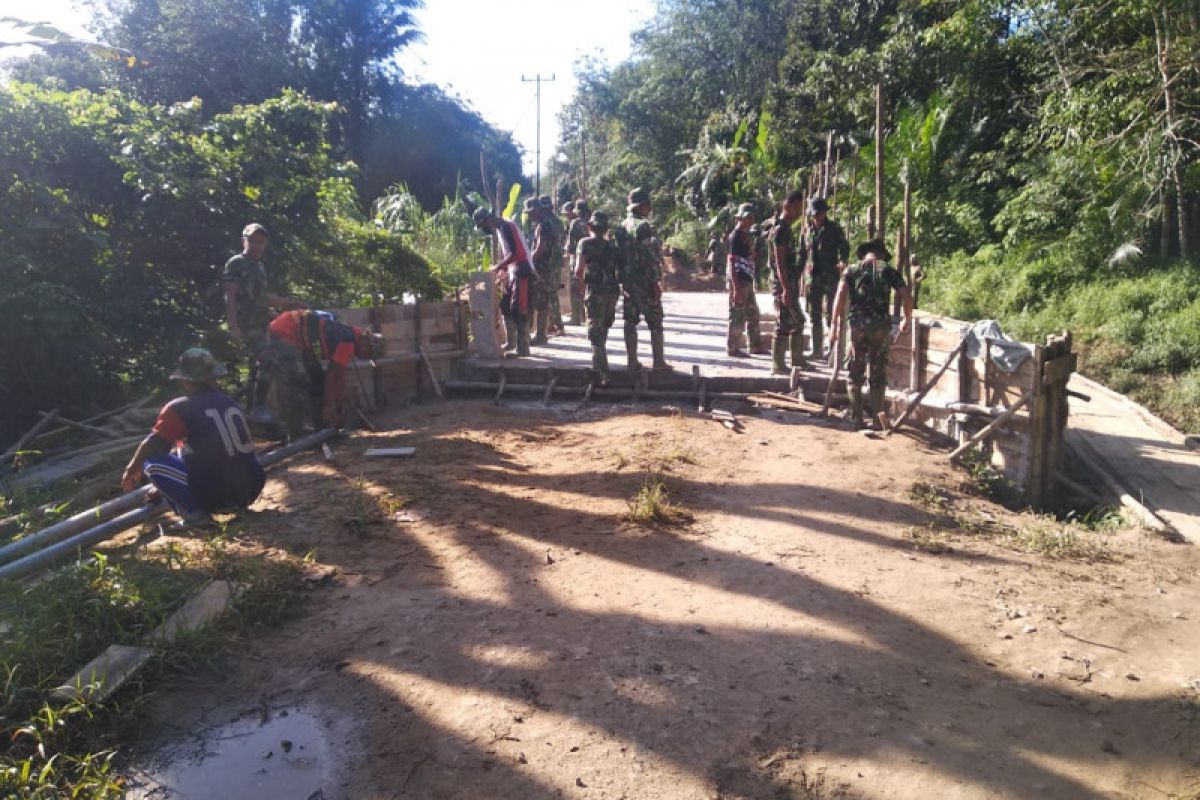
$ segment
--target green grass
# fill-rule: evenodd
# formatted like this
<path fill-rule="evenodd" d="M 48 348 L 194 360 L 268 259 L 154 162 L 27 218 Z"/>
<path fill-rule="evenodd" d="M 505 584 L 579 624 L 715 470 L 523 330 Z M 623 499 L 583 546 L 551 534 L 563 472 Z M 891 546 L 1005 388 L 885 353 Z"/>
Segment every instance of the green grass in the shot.
<path fill-rule="evenodd" d="M 1175 262 L 1162 264 L 1140 263 L 1126 270 L 1103 266 L 1085 268 L 1063 256 L 1035 258 L 1003 254 L 998 247 L 983 247 L 974 255 L 959 254 L 936 262 L 930 269 L 922 306 L 962 320 L 997 318 L 1008 334 L 1025 341 L 1040 342 L 1047 334 L 1070 329 L 1081 357 L 1080 371 L 1152 409 L 1155 413 L 1185 431 L 1200 431 L 1200 265 Z"/>
<path fill-rule="evenodd" d="M 180 670 L 214 666 L 231 644 L 256 626 L 277 621 L 292 608 L 298 571 L 293 563 L 235 556 L 230 550 L 225 530 L 192 548 L 172 544 L 119 563 L 102 555 L 52 572 L 44 581 L 31 586 L 0 581 L 0 744 L 0 798 L 82 797 L 95 798 L 120 797 L 122 792 L 115 769 L 121 736 L 137 717 L 148 685 Z M 204 584 L 214 578 L 230 579 L 244 587 L 231 612 L 217 627 L 189 633 L 158 648 L 151 664 L 106 703 L 48 701 L 48 690 L 61 683 L 111 644 L 145 644 L 147 634 Z"/>

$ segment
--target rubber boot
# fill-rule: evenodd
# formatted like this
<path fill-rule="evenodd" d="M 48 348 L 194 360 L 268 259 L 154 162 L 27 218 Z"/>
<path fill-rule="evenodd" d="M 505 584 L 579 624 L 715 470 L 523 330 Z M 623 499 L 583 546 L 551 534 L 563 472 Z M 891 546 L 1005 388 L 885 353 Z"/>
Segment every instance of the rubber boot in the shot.
<path fill-rule="evenodd" d="M 550 314 L 546 308 L 539 308 L 536 313 L 536 333 L 531 344 L 540 346 L 548 344 L 548 338 L 547 333 L 550 321 Z"/>
<path fill-rule="evenodd" d="M 822 357 L 824 350 L 824 322 L 819 312 L 811 315 L 812 335 L 812 354 L 818 361 Z"/>
<path fill-rule="evenodd" d="M 516 325 L 517 331 L 517 355 L 520 357 L 526 357 L 530 355 L 530 332 L 529 319 L 526 318 Z"/>
<path fill-rule="evenodd" d="M 607 358 L 606 345 L 602 344 L 600 345 L 592 345 L 592 368 L 599 374 L 601 386 L 608 384 L 608 372 L 609 370 Z"/>
<path fill-rule="evenodd" d="M 779 375 L 788 375 L 788 369 L 786 359 L 787 342 L 779 337 L 775 337 L 772 343 L 772 374 Z"/>
<path fill-rule="evenodd" d="M 850 408 L 850 417 L 853 430 L 862 430 L 865 426 L 863 414 L 863 394 L 861 385 L 849 384 Z"/>
<path fill-rule="evenodd" d="M 641 369 L 641 365 L 637 357 L 638 341 L 638 337 L 636 329 L 625 329 L 624 336 L 628 362 L 628 369 L 632 371 Z"/>
<path fill-rule="evenodd" d="M 511 317 L 505 315 L 504 320 L 506 339 L 504 349 L 505 353 L 510 353 L 515 352 L 518 346 L 518 339 L 516 326 Z"/>
<path fill-rule="evenodd" d="M 672 369 L 670 365 L 665 361 L 664 351 L 665 347 L 664 336 L 664 332 L 661 330 L 651 330 L 651 340 L 653 359 L 653 369 L 660 371 L 668 371 Z"/>
<path fill-rule="evenodd" d="M 878 386 L 872 385 L 869 389 L 869 406 L 868 411 L 870 415 L 871 423 L 872 427 L 882 427 L 878 420 L 878 415 L 884 411 L 884 402 L 886 387 L 882 385 Z"/>
<path fill-rule="evenodd" d="M 791 364 L 793 368 L 808 369 L 809 366 L 804 357 L 803 350 L 803 333 L 798 331 L 791 334 L 788 341 L 791 357 Z"/>

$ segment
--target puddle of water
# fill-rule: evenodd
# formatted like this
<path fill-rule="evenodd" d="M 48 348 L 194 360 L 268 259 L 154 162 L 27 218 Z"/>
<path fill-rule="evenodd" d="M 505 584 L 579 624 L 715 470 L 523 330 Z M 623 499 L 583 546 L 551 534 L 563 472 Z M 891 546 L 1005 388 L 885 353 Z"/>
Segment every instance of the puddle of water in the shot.
<path fill-rule="evenodd" d="M 319 719 L 302 711 L 277 711 L 265 723 L 257 718 L 239 720 L 198 734 L 196 743 L 170 747 L 154 756 L 152 765 L 132 777 L 136 786 L 126 795 L 133 800 L 261 800 L 268 797 L 293 798 L 300 800 L 335 800 L 336 779 L 330 757 L 330 750 Z"/>

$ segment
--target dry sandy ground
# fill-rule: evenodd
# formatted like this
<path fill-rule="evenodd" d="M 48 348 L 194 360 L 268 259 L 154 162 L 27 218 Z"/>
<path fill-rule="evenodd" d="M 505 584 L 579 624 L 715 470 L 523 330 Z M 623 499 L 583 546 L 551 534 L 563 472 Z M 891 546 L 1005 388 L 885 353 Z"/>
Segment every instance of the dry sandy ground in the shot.
<path fill-rule="evenodd" d="M 337 575 L 305 595 L 292 619 L 236 655 L 220 675 L 200 675 L 160 694 L 159 713 L 187 726 L 263 706 L 319 708 L 345 768 L 327 798 L 1090 798 L 1195 797 L 1200 785 L 1198 714 L 1200 618 L 1195 551 L 1131 531 L 1102 535 L 1113 560 L 1088 564 L 1023 554 L 985 534 L 929 532 L 947 522 L 909 497 L 915 481 L 955 488 L 963 476 L 947 469 L 944 451 L 908 435 L 879 441 L 780 411 L 771 420 L 748 415 L 738 434 L 704 418 L 651 408 L 542 411 L 454 401 L 398 414 L 394 433 L 358 436 L 340 445 L 336 466 L 305 457 L 278 474 L 239 535 L 244 543 L 315 553 Z M 661 471 L 673 498 L 695 516 L 683 527 L 643 528 L 624 522 L 628 498 Z M 955 513 L 1007 522 L 1016 515 L 955 491 L 948 502 Z M 415 444 L 418 456 L 404 461 L 366 460 L 366 447 Z"/>

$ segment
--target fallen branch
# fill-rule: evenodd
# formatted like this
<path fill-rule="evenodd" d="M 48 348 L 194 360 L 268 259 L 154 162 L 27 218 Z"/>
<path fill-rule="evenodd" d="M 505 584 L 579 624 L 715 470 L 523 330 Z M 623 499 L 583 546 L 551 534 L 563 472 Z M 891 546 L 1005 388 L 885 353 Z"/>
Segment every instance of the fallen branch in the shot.
<path fill-rule="evenodd" d="M 0 456 L 0 463 L 5 463 L 10 461 L 20 452 L 35 438 L 56 419 L 60 409 L 56 408 L 44 414 L 41 419 Z"/>

